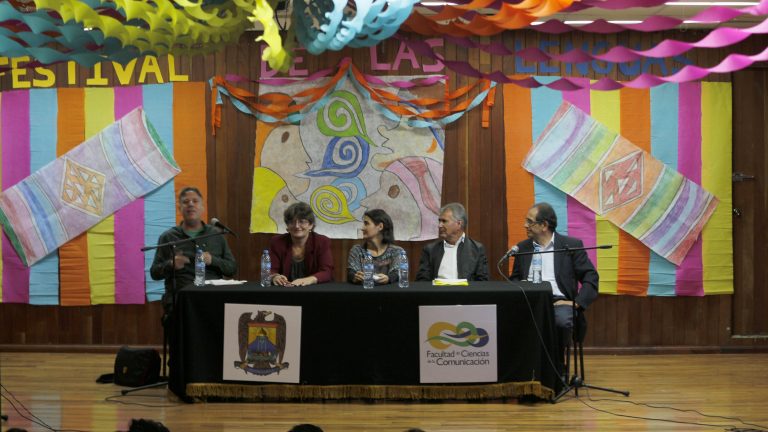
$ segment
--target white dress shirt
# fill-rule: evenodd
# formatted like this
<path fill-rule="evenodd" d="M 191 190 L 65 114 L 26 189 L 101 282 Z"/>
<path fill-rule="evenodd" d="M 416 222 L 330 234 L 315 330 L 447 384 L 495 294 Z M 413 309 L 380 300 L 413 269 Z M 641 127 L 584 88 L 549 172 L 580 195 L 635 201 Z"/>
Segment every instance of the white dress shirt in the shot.
<path fill-rule="evenodd" d="M 443 242 L 444 250 L 444 254 L 438 270 L 437 279 L 458 279 L 457 258 L 457 253 L 459 245 L 465 240 L 465 234 L 462 234 L 461 238 L 453 245 L 452 245 L 445 241 Z"/>
<path fill-rule="evenodd" d="M 556 282 L 555 276 L 554 259 L 554 253 L 546 253 L 541 254 L 542 260 L 542 282 L 550 282 L 552 288 L 553 296 L 558 297 L 564 297 L 564 294 L 560 290 Z M 547 245 L 539 245 L 537 242 L 533 241 L 534 248 L 538 246 L 541 251 L 549 251 L 554 250 L 555 233 L 553 232 L 552 237 Z M 528 280 L 532 281 L 532 272 L 529 268 L 528 276 Z"/>

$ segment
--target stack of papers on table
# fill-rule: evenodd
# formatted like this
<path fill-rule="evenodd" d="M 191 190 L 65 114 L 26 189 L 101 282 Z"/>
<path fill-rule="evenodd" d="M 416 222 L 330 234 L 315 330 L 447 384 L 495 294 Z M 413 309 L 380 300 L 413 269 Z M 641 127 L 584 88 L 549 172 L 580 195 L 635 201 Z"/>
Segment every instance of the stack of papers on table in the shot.
<path fill-rule="evenodd" d="M 468 279 L 444 279 L 438 278 L 434 279 L 432 284 L 435 286 L 468 286 Z"/>
<path fill-rule="evenodd" d="M 219 279 L 217 280 L 207 280 L 205 283 L 208 285 L 220 286 L 227 285 L 238 285 L 246 283 L 248 281 L 242 280 L 231 280 Z"/>

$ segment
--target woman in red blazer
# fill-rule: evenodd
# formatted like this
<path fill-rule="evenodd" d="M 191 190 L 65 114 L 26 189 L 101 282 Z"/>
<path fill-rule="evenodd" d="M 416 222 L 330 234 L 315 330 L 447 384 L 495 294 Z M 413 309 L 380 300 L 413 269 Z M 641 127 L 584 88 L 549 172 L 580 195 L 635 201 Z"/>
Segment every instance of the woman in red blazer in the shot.
<path fill-rule="evenodd" d="M 284 211 L 284 219 L 288 233 L 275 236 L 270 240 L 270 254 L 272 262 L 272 283 L 281 286 L 302 286 L 331 281 L 334 266 L 330 246 L 330 239 L 313 231 L 315 224 L 315 216 L 310 206 L 302 201 L 291 205 Z"/>

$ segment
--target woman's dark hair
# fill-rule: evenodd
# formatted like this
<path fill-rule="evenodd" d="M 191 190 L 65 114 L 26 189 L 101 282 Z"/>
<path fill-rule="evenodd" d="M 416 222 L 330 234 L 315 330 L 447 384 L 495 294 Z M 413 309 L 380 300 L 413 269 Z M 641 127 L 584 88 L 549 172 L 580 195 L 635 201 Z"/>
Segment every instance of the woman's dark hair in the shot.
<path fill-rule="evenodd" d="M 381 232 L 382 236 L 382 244 L 391 244 L 395 242 L 394 234 L 393 223 L 389 215 L 383 209 L 373 209 L 364 213 L 364 217 L 366 216 L 370 218 L 375 225 L 383 224 L 383 228 Z"/>
<path fill-rule="evenodd" d="M 537 208 L 538 210 L 536 218 L 536 222 L 546 222 L 549 228 L 549 232 L 555 232 L 557 227 L 557 216 L 555 211 L 551 205 L 545 202 L 541 202 L 534 205 L 533 207 Z"/>
<path fill-rule="evenodd" d="M 181 202 L 182 198 L 185 194 L 189 192 L 193 192 L 197 194 L 200 198 L 203 198 L 202 194 L 198 188 L 194 187 L 184 187 L 180 192 L 178 197 L 178 201 Z"/>
<path fill-rule="evenodd" d="M 284 222 L 288 225 L 292 221 L 298 219 L 304 219 L 309 221 L 313 226 L 315 223 L 315 216 L 310 206 L 303 202 L 297 202 L 290 205 L 284 212 Z"/>
<path fill-rule="evenodd" d="M 298 424 L 289 430 L 289 432 L 323 432 L 323 430 L 319 427 L 313 424 Z"/>
<path fill-rule="evenodd" d="M 140 419 L 132 419 L 129 428 L 128 432 L 169 432 L 169 429 L 161 423 L 152 420 Z"/>

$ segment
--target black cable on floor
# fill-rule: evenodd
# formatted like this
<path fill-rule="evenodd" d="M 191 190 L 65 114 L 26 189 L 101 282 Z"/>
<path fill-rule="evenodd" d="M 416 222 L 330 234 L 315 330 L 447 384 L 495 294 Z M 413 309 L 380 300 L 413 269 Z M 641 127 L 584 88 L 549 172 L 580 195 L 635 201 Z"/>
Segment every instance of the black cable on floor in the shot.
<path fill-rule="evenodd" d="M 0 384 L 0 393 L 2 393 L 2 398 L 4 398 L 19 415 L 19 416 L 28 421 L 53 432 L 89 432 L 87 431 L 72 429 L 56 429 L 47 424 L 47 423 L 35 415 L 22 403 L 10 391 Z M 7 396 L 10 395 L 10 398 Z"/>
<path fill-rule="evenodd" d="M 699 411 L 692 409 L 683 409 L 665 405 L 658 405 L 647 403 L 628 401 L 630 400 L 608 399 L 594 399 L 589 397 L 590 401 L 596 402 L 607 401 L 626 403 L 629 403 L 640 406 L 644 406 L 656 409 L 668 409 L 680 412 L 689 412 L 697 414 L 703 417 L 714 418 L 718 418 L 732 421 L 736 421 L 744 425 L 758 428 L 764 430 L 768 430 L 768 426 L 764 426 L 759 424 L 755 424 L 747 422 L 738 417 L 721 416 L 717 415 L 705 414 Z"/>
<path fill-rule="evenodd" d="M 648 417 L 617 413 L 590 405 L 580 397 L 576 396 L 574 398 L 586 406 L 596 411 L 619 417 L 662 422 L 680 424 L 687 424 L 706 427 L 713 427 L 719 429 L 730 426 L 726 431 L 737 432 L 768 432 L 766 427 L 758 424 L 754 424 L 746 422 L 738 417 L 731 417 L 705 414 L 693 409 L 683 409 L 662 405 L 657 405 L 632 401 L 623 399 L 595 399 L 591 397 L 588 387 L 584 389 L 590 402 L 614 402 L 627 403 L 639 406 L 643 406 L 655 409 L 668 409 L 676 411 L 694 413 L 707 418 L 722 419 L 732 421 L 736 421 L 744 425 L 756 427 L 760 429 L 745 429 L 739 428 L 733 425 L 720 425 L 659 418 Z"/>
<path fill-rule="evenodd" d="M 189 405 L 185 403 L 171 404 L 159 405 L 147 404 L 136 402 L 130 402 L 118 399 L 118 398 L 123 397 L 127 397 L 128 395 L 117 394 L 105 398 L 104 401 L 109 402 L 122 404 L 127 405 L 133 405 L 152 408 L 169 408 L 183 406 Z M 163 395 L 153 396 L 145 396 L 143 397 L 153 397 L 164 398 L 167 397 Z"/>

